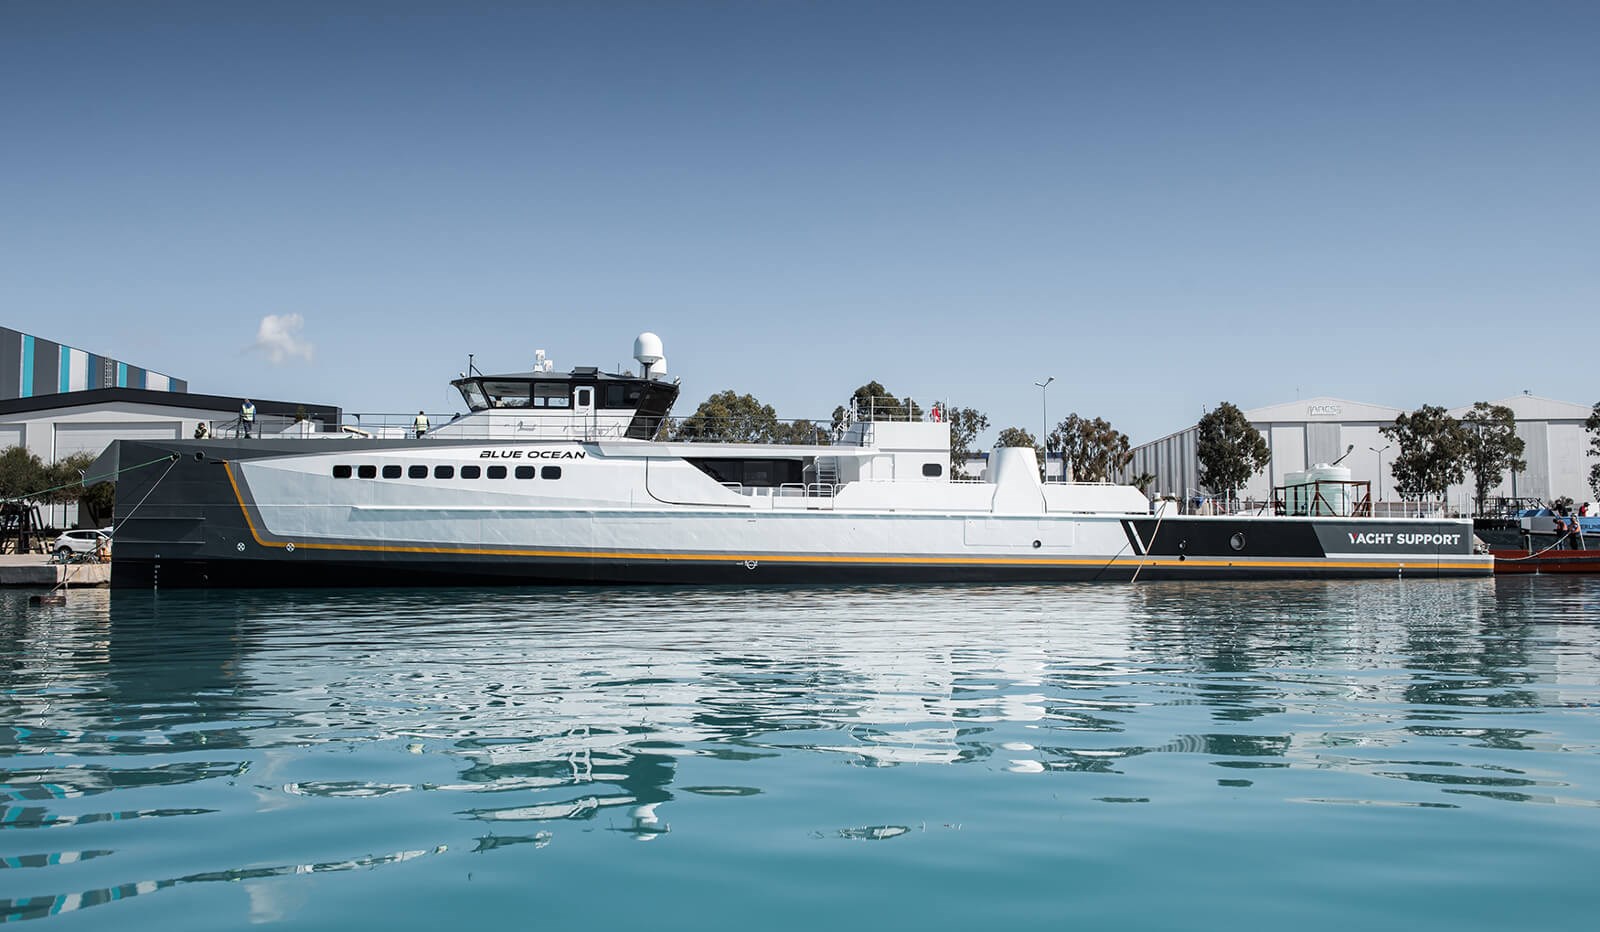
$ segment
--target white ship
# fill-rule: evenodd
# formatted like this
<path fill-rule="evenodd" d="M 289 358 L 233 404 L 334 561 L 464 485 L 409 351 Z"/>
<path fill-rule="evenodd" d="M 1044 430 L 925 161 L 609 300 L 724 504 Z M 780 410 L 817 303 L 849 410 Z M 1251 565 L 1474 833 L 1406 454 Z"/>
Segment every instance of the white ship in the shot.
<path fill-rule="evenodd" d="M 1345 577 L 1480 576 L 1492 572 L 1492 557 L 1475 553 L 1470 520 L 1386 520 L 1341 516 L 1201 516 L 1155 513 L 1137 488 L 1097 483 L 1042 483 L 1033 449 L 996 448 L 981 481 L 952 478 L 949 424 L 923 419 L 886 420 L 864 410 L 816 445 L 692 443 L 657 440 L 677 395 L 656 336 L 645 333 L 634 343 L 639 375 L 577 368 L 562 374 L 541 363 L 528 372 L 456 379 L 469 412 L 416 438 L 334 435 L 182 441 L 118 441 L 102 456 L 90 475 L 118 473 L 113 587 L 505 584 L 794 584 Z"/>

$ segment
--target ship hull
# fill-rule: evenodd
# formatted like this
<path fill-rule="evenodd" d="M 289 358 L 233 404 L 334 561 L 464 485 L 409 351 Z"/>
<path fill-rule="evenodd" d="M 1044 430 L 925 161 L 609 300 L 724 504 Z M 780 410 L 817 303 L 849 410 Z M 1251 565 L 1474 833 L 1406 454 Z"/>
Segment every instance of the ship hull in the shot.
<path fill-rule="evenodd" d="M 650 443 L 619 447 L 332 440 L 273 443 L 120 442 L 113 588 L 706 584 L 748 587 L 771 585 L 1111 582 L 1169 579 L 1399 578 L 1490 575 L 1493 558 L 1471 553 L 1471 524 L 1450 521 L 1182 516 L 939 510 L 940 494 L 966 502 L 983 493 L 980 486 L 930 488 L 925 498 L 891 507 L 850 507 L 847 497 L 695 503 L 683 477 L 660 479 L 679 459 Z M 518 462 L 563 466 L 559 479 L 434 480 L 442 464 Z M 393 480 L 381 478 L 386 464 L 407 464 Z M 358 478 L 370 462 L 374 479 Z"/>

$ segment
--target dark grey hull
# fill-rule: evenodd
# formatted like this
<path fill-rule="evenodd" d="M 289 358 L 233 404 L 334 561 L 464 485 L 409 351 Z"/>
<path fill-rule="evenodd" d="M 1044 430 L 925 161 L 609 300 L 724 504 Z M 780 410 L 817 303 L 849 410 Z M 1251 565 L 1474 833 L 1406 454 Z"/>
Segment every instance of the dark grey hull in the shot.
<path fill-rule="evenodd" d="M 245 499 L 230 478 L 230 463 L 243 459 L 312 452 L 311 441 L 236 443 L 152 443 L 123 441 L 115 458 L 126 470 L 119 480 L 112 585 L 116 588 L 603 585 L 662 584 L 753 586 L 906 583 L 1035 583 L 1177 579 L 1401 578 L 1490 575 L 1493 562 L 1464 553 L 1460 546 L 1382 549 L 1356 555 L 1328 552 L 1353 530 L 1384 529 L 1382 522 L 1289 520 L 1266 517 L 1212 518 L 1104 518 L 1119 523 L 1127 543 L 1119 552 L 1101 555 L 1039 555 L 1026 548 L 1013 554 L 803 554 L 755 551 L 747 553 L 608 553 L 568 547 L 533 552 L 480 546 L 469 551 L 460 542 L 397 541 L 391 546 L 264 540 L 249 521 Z M 348 451 L 352 440 L 325 441 Z M 697 519 L 685 512 L 686 528 Z"/>

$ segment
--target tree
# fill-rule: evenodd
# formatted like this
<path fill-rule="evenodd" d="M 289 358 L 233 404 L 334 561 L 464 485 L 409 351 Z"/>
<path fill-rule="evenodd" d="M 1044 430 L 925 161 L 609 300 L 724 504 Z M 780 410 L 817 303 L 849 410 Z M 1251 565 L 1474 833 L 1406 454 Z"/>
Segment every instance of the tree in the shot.
<path fill-rule="evenodd" d="M 1000 431 L 995 446 L 1000 447 L 1030 447 L 1034 449 L 1041 473 L 1044 467 L 1044 452 L 1039 446 L 1034 436 L 1027 430 L 1017 427 L 1009 427 Z"/>
<path fill-rule="evenodd" d="M 1231 403 L 1223 402 L 1199 420 L 1196 454 L 1199 466 L 1199 479 L 1202 485 L 1217 494 L 1231 498 L 1254 474 L 1267 466 L 1271 459 L 1270 449 L 1261 435 L 1249 422 L 1241 410 Z"/>
<path fill-rule="evenodd" d="M 1000 447 L 1033 447 L 1037 449 L 1037 443 L 1035 437 L 1027 430 L 1017 427 L 1008 427 L 1001 430 L 997 439 L 995 446 Z"/>
<path fill-rule="evenodd" d="M 1046 441 L 1050 449 L 1061 449 L 1063 457 L 1064 475 L 1078 481 L 1107 481 L 1132 460 L 1128 436 L 1113 428 L 1110 423 L 1098 417 L 1091 420 L 1081 417 L 1074 412 L 1058 423 Z"/>
<path fill-rule="evenodd" d="M 807 419 L 801 419 L 790 422 L 781 422 L 775 427 L 774 442 L 789 444 L 820 445 L 828 443 L 828 434 L 826 428 Z"/>
<path fill-rule="evenodd" d="M 1147 472 L 1142 472 L 1135 475 L 1129 480 L 1129 484 L 1137 488 L 1148 497 L 1149 494 L 1149 487 L 1154 484 L 1157 478 L 1154 474 Z"/>
<path fill-rule="evenodd" d="M 974 448 L 977 435 L 988 428 L 990 423 L 986 415 L 972 408 L 951 407 L 944 412 L 950 427 L 950 454 L 953 477 L 959 479 L 971 478 L 964 468 L 975 452 Z"/>
<path fill-rule="evenodd" d="M 848 406 L 835 407 L 832 418 L 832 428 L 836 433 L 845 428 L 847 419 L 867 420 L 920 420 L 923 413 L 921 407 L 908 398 L 903 402 L 877 381 L 873 380 L 859 387 L 853 392 Z"/>
<path fill-rule="evenodd" d="M 43 469 L 44 487 L 49 490 L 39 497 L 45 503 L 59 505 L 71 504 L 79 501 L 84 493 L 83 476 L 96 459 L 95 453 L 82 452 L 60 459 Z"/>
<path fill-rule="evenodd" d="M 1462 421 L 1467 440 L 1466 465 L 1473 472 L 1476 509 L 1481 515 L 1489 491 L 1501 481 L 1506 470 L 1520 471 L 1528 468 L 1521 456 L 1525 448 L 1525 442 L 1515 433 L 1515 413 L 1508 407 L 1478 401 Z"/>
<path fill-rule="evenodd" d="M 697 408 L 693 414 L 675 424 L 672 436 L 676 440 L 720 441 L 727 442 L 773 442 L 779 429 L 776 413 L 770 405 L 763 405 L 751 394 L 738 395 L 730 389 L 712 395 Z"/>
<path fill-rule="evenodd" d="M 16 499 L 30 496 L 51 485 L 46 479 L 46 470 L 39 457 L 21 446 L 12 446 L 0 453 L 0 499 Z"/>
<path fill-rule="evenodd" d="M 1600 458 L 1600 403 L 1596 403 L 1591 414 L 1585 423 L 1586 429 L 1591 435 L 1589 452 L 1591 456 Z M 1590 466 L 1589 483 L 1595 495 L 1600 498 L 1600 462 Z"/>
<path fill-rule="evenodd" d="M 79 526 L 93 526 L 97 527 L 111 524 L 115 499 L 115 485 L 111 482 L 99 482 L 83 488 L 78 500 L 80 511 Z"/>
<path fill-rule="evenodd" d="M 1391 463 L 1391 474 L 1401 495 L 1406 498 L 1443 497 L 1451 485 L 1464 482 L 1467 456 L 1470 443 L 1467 429 L 1440 406 L 1424 405 L 1415 411 L 1398 417 L 1393 425 L 1382 428 L 1380 432 L 1399 446 L 1399 452 Z"/>

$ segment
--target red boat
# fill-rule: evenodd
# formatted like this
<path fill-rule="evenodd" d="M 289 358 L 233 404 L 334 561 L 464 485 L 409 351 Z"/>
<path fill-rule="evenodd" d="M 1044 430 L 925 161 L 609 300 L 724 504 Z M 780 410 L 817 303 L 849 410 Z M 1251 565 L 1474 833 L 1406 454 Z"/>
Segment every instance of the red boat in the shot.
<path fill-rule="evenodd" d="M 1567 530 L 1557 530 L 1558 517 L 1545 512 L 1500 519 L 1478 519 L 1475 523 L 1475 534 L 1488 545 L 1495 559 L 1494 572 L 1498 574 L 1600 573 L 1600 519 L 1593 516 L 1559 518 Z M 1581 530 L 1576 533 L 1570 529 L 1575 523 Z"/>

